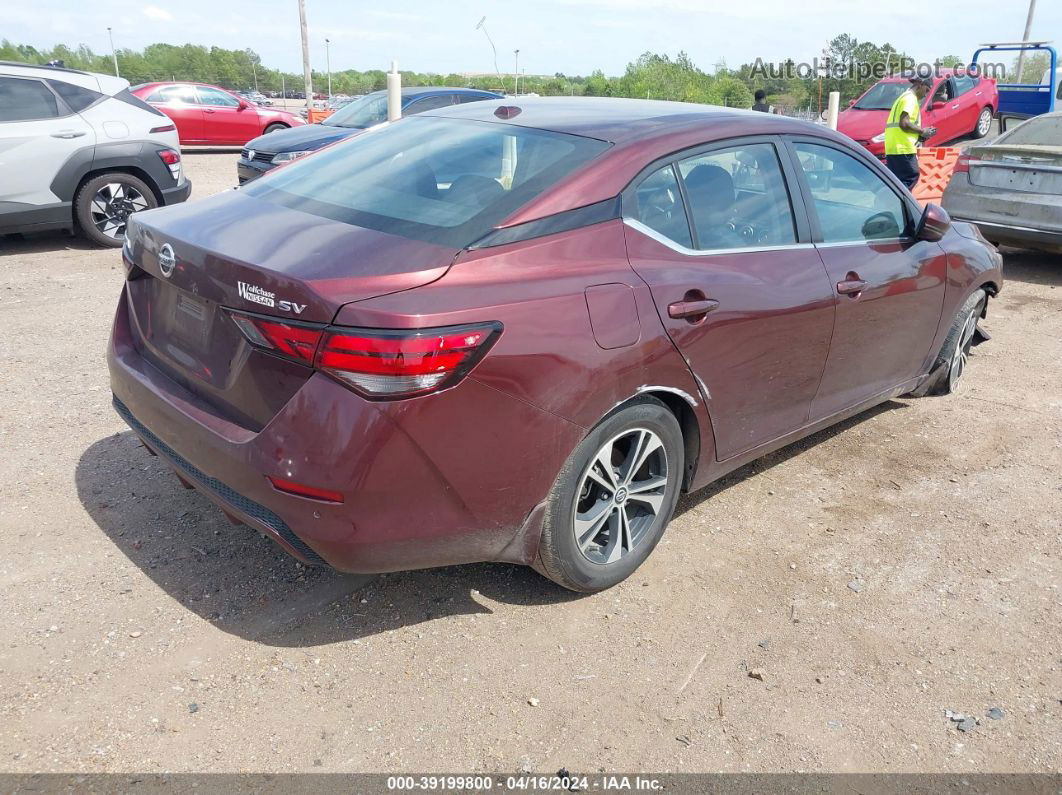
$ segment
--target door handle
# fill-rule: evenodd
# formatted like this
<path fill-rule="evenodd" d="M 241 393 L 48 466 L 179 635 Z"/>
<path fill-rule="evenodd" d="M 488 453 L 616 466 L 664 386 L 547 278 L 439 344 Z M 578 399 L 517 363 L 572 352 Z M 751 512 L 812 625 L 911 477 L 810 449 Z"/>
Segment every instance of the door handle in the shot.
<path fill-rule="evenodd" d="M 71 139 L 84 136 L 87 132 L 83 131 L 66 130 L 51 134 L 51 137 L 63 139 Z"/>
<path fill-rule="evenodd" d="M 212 109 L 208 108 L 204 108 L 204 113 L 207 113 L 212 114 L 216 112 Z"/>
<path fill-rule="evenodd" d="M 958 104 L 956 104 L 952 106 L 952 109 L 957 109 L 961 106 Z"/>
<path fill-rule="evenodd" d="M 701 293 L 699 298 L 687 295 L 684 300 L 675 302 L 668 305 L 668 315 L 674 319 L 685 319 L 695 322 L 719 307 L 719 301 L 706 298 Z"/>
<path fill-rule="evenodd" d="M 866 281 L 859 278 L 857 274 L 850 272 L 844 280 L 840 281 L 835 285 L 838 293 L 843 295 L 856 296 L 863 291 L 866 286 Z"/>

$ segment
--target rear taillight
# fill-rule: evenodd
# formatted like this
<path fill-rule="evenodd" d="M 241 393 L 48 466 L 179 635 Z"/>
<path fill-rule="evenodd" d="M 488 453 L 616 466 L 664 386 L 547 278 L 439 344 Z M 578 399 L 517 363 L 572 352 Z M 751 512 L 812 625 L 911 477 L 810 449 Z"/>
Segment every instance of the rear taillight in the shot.
<path fill-rule="evenodd" d="M 980 160 L 980 158 L 976 156 L 968 154 L 963 154 L 958 157 L 953 170 L 953 173 L 969 173 L 971 162 L 976 162 Z"/>
<path fill-rule="evenodd" d="M 150 129 L 149 133 L 154 134 L 167 132 L 176 131 L 176 128 L 174 124 L 168 124 Z"/>
<path fill-rule="evenodd" d="M 251 315 L 230 313 L 233 320 L 247 339 L 255 345 L 307 365 L 312 365 L 316 350 L 323 334 L 322 328 L 317 326 L 290 323 Z"/>
<path fill-rule="evenodd" d="M 338 380 L 369 399 L 394 399 L 426 394 L 453 386 L 463 378 L 487 352 L 501 333 L 501 323 L 489 323 L 429 329 L 396 330 L 354 329 L 288 322 L 229 310 L 230 316 L 250 343 L 277 355 L 308 365 Z"/>
<path fill-rule="evenodd" d="M 175 181 L 179 181 L 181 172 L 181 155 L 176 151 L 168 149 L 164 149 L 157 152 L 160 158 L 168 168 Z"/>

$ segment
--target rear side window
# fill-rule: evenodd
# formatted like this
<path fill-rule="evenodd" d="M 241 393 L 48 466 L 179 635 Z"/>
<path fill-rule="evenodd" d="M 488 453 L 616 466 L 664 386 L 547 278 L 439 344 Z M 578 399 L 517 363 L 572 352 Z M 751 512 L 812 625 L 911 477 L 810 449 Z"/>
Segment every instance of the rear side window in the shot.
<path fill-rule="evenodd" d="M 94 104 L 103 95 L 96 91 L 69 83 L 56 80 L 48 80 L 49 84 L 54 91 L 59 94 L 72 111 L 79 112 Z"/>
<path fill-rule="evenodd" d="M 677 179 L 672 166 L 668 165 L 645 178 L 634 190 L 636 209 L 634 215 L 636 220 L 672 241 L 688 248 L 692 248 L 692 241 L 688 222 Z"/>
<path fill-rule="evenodd" d="M 0 122 L 22 121 L 55 118 L 60 115 L 59 106 L 55 96 L 41 80 L 0 77 Z"/>
<path fill-rule="evenodd" d="M 818 216 L 824 242 L 859 242 L 898 238 L 906 230 L 906 217 L 902 200 L 872 169 L 852 156 L 830 147 L 807 143 L 795 143 L 797 156 L 809 184 L 815 210 Z"/>
<path fill-rule="evenodd" d="M 372 130 L 279 169 L 241 189 L 248 195 L 342 222 L 462 249 L 485 235 L 498 222 L 609 147 L 604 141 L 504 124 L 414 116 L 387 127 Z"/>
<path fill-rule="evenodd" d="M 135 95 L 128 89 L 124 89 L 114 95 L 113 98 L 157 116 L 165 117 L 164 113 L 153 107 Z"/>
<path fill-rule="evenodd" d="M 1030 119 L 998 139 L 995 143 L 1004 144 L 1058 146 L 1062 146 L 1062 116 L 1052 115 Z"/>

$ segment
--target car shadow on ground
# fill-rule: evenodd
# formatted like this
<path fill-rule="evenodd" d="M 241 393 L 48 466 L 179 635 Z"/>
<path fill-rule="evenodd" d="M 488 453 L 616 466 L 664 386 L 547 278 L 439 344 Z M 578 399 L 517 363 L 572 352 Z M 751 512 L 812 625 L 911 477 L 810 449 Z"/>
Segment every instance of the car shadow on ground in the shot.
<path fill-rule="evenodd" d="M 1053 287 L 1062 286 L 1062 254 L 1040 251 L 1002 247 L 1000 250 L 1004 258 L 1003 274 L 1004 286 L 1002 295 L 1006 295 L 1007 282 L 1022 282 Z"/>
<path fill-rule="evenodd" d="M 252 528 L 231 525 L 219 509 L 196 491 L 183 489 L 167 465 L 144 449 L 132 432 L 126 431 L 97 441 L 82 454 L 74 474 L 79 497 L 87 513 L 119 549 L 149 579 L 181 605 L 221 630 L 249 640 L 282 647 L 306 647 L 352 640 L 453 615 L 491 614 L 491 601 L 527 607 L 555 604 L 582 598 L 547 581 L 528 567 L 503 564 L 476 564 L 372 576 L 345 575 L 326 568 L 304 568 Z M 904 406 L 893 400 L 746 466 L 679 503 L 676 518 L 724 490 L 878 414 Z"/>
<path fill-rule="evenodd" d="M 47 231 L 22 234 L 18 233 L 0 235 L 0 256 L 7 255 L 24 255 L 68 250 L 75 251 L 102 251 L 107 249 L 91 243 L 81 237 L 64 230 Z"/>

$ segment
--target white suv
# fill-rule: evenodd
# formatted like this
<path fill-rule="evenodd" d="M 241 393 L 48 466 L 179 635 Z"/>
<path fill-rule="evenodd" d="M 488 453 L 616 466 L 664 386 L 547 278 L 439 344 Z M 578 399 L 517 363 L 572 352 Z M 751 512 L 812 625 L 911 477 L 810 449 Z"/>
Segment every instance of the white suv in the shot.
<path fill-rule="evenodd" d="M 0 234 L 58 229 L 76 229 L 98 245 L 122 246 L 128 216 L 136 211 L 186 200 L 192 187 L 183 174 L 177 132 L 171 119 L 129 93 L 127 80 L 56 67 L 0 62 Z"/>

